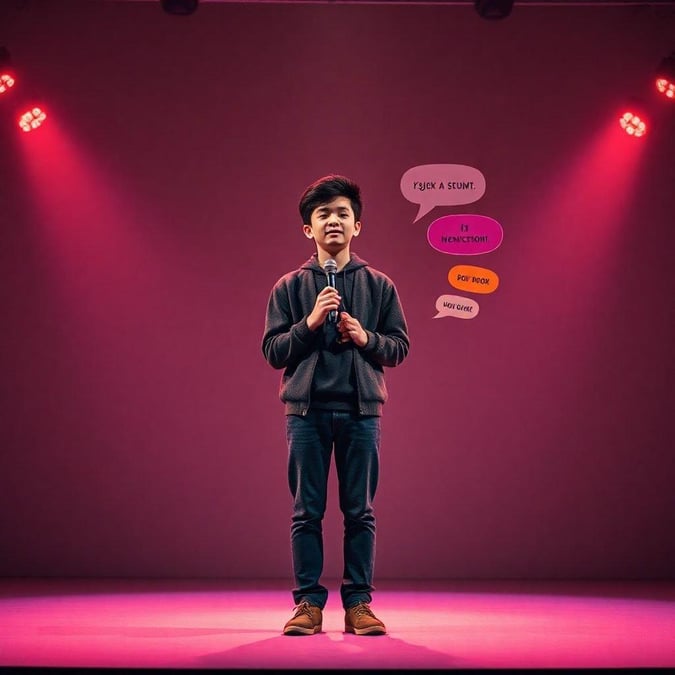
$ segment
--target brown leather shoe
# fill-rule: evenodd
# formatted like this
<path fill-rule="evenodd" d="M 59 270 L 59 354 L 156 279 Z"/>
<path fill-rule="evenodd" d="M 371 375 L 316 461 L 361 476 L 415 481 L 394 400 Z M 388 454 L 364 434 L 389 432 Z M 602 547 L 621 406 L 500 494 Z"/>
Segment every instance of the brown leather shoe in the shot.
<path fill-rule="evenodd" d="M 284 635 L 309 635 L 321 632 L 322 626 L 322 611 L 319 607 L 312 605 L 307 602 L 303 602 L 295 607 L 295 612 L 293 616 L 285 625 L 283 631 Z"/>
<path fill-rule="evenodd" d="M 345 610 L 345 632 L 352 633 L 359 635 L 382 635 L 386 634 L 386 626 L 376 617 L 367 603 L 363 602 Z"/>

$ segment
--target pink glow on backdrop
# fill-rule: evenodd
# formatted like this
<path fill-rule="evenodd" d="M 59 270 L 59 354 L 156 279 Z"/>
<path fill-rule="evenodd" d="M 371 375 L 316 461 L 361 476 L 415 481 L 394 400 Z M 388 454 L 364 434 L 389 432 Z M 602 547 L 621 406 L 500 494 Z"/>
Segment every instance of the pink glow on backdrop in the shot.
<path fill-rule="evenodd" d="M 524 218 L 536 220 L 526 240 L 519 241 L 516 229 L 511 236 L 506 235 L 508 242 L 524 254 L 522 259 L 529 262 L 518 267 L 517 273 L 510 276 L 507 282 L 522 289 L 528 296 L 533 283 L 543 290 L 549 285 L 552 305 L 563 310 L 567 303 L 573 302 L 575 314 L 585 306 L 585 313 L 590 316 L 614 280 L 613 275 L 620 273 L 618 266 L 619 253 L 625 241 L 635 234 L 636 224 L 625 222 L 637 183 L 640 160 L 645 148 L 645 140 L 628 137 L 613 117 L 595 138 L 581 139 L 577 155 L 566 168 L 556 172 L 549 165 L 541 168 L 548 177 L 539 188 L 540 197 L 533 199 Z"/>
<path fill-rule="evenodd" d="M 36 212 L 33 222 L 35 245 L 46 268 L 57 324 L 49 349 L 66 356 L 73 379 L 68 396 L 81 419 L 74 428 L 90 425 L 96 433 L 80 431 L 82 443 L 87 443 L 88 451 L 74 469 L 82 474 L 99 471 L 98 454 L 105 452 L 110 439 L 116 439 L 115 456 L 134 455 L 133 475 L 142 476 L 142 467 L 151 462 L 153 443 L 166 445 L 164 427 L 180 417 L 177 412 L 184 404 L 178 379 L 186 388 L 197 375 L 183 373 L 179 352 L 183 336 L 174 328 L 188 322 L 184 317 L 177 318 L 176 307 L 189 284 L 183 282 L 173 241 L 157 240 L 155 223 L 142 220 L 135 196 L 124 193 L 113 176 L 108 175 L 78 143 L 76 138 L 53 120 L 36 134 L 26 134 L 21 145 Z M 118 488 L 112 481 L 93 496 L 97 501 L 117 499 Z M 155 534 L 171 529 L 172 524 L 163 520 L 153 530 Z M 129 518 L 126 505 L 115 510 L 114 518 Z M 112 527 L 106 520 L 101 528 Z"/>
<path fill-rule="evenodd" d="M 38 213 L 36 236 L 42 241 L 43 250 L 53 267 L 54 282 L 81 316 L 90 314 L 100 320 L 107 320 L 119 300 L 132 305 L 137 294 L 139 278 L 146 282 L 161 273 L 156 256 L 151 255 L 149 246 L 143 242 L 134 212 L 127 206 L 131 201 L 111 188 L 114 183 L 76 144 L 73 136 L 59 126 L 56 119 L 50 119 L 48 126 L 24 139 L 21 145 Z"/>
<path fill-rule="evenodd" d="M 549 240 L 554 246 L 553 253 L 559 253 L 569 262 L 595 262 L 601 264 L 607 257 L 611 258 L 618 241 L 627 235 L 623 218 L 632 197 L 641 155 L 645 146 L 641 143 L 636 143 L 623 132 L 613 118 L 595 138 L 588 139 L 586 147 L 580 146 L 577 158 L 564 171 L 552 175 L 548 190 L 544 187 L 542 196 L 532 212 L 537 215 L 542 240 Z"/>
<path fill-rule="evenodd" d="M 527 204 L 520 213 L 521 222 L 505 223 L 505 245 L 517 261 L 510 269 L 500 266 L 500 299 L 505 293 L 518 300 L 518 312 L 512 326 L 503 325 L 502 339 L 517 346 L 526 335 L 537 334 L 537 339 L 523 355 L 523 372 L 527 377 L 527 386 L 512 388 L 509 404 L 529 410 L 529 419 L 513 435 L 522 434 L 524 445 L 536 436 L 550 467 L 559 467 L 561 480 L 551 492 L 555 499 L 540 502 L 538 520 L 530 525 L 546 537 L 553 522 L 590 537 L 613 525 L 600 521 L 593 508 L 574 523 L 567 522 L 563 504 L 582 495 L 591 504 L 601 504 L 605 496 L 595 488 L 580 488 L 573 498 L 569 491 L 569 462 L 576 448 L 594 447 L 591 435 L 582 435 L 577 427 L 568 423 L 574 412 L 589 405 L 596 387 L 606 373 L 598 367 L 608 347 L 597 335 L 602 332 L 607 303 L 613 300 L 613 289 L 626 273 L 626 250 L 641 224 L 629 221 L 630 205 L 639 181 L 640 161 L 646 147 L 644 140 L 627 137 L 617 122 L 617 115 L 611 114 L 594 137 L 577 136 L 578 147 L 570 150 L 568 163 L 557 170 L 553 162 L 542 161 L 539 184 L 530 187 Z M 614 461 L 595 465 L 585 474 L 599 484 L 616 489 L 615 468 L 634 460 L 618 455 Z M 601 406 L 593 407 L 593 427 L 616 429 L 607 397 Z M 636 537 L 630 526 L 622 530 L 621 537 Z M 615 385 L 608 396 L 621 396 L 622 387 Z"/>

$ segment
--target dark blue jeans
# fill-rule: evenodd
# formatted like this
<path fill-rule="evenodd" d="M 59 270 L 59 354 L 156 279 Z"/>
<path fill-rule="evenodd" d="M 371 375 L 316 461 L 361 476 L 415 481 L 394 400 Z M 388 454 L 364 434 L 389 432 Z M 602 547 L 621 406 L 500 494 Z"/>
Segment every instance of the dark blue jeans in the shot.
<path fill-rule="evenodd" d="M 347 608 L 362 602 L 370 602 L 373 585 L 376 525 L 373 507 L 379 472 L 380 418 L 376 416 L 361 416 L 355 413 L 325 410 L 310 410 L 306 416 L 287 415 L 288 467 L 289 487 L 294 500 L 291 528 L 291 545 L 295 586 L 292 593 L 296 605 L 305 601 L 324 609 L 329 591 L 320 582 L 323 566 L 323 537 L 322 524 L 326 507 L 328 477 L 333 452 L 338 480 L 339 506 L 344 518 L 343 558 L 344 568 L 340 591 L 343 607 Z"/>

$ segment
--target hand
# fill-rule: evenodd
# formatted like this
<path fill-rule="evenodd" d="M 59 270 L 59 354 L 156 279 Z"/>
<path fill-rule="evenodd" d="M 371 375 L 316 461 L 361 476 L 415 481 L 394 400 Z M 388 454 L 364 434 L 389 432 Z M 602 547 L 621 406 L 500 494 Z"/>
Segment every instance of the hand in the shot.
<path fill-rule="evenodd" d="M 337 311 L 341 301 L 341 297 L 335 288 L 327 286 L 317 296 L 314 308 L 307 318 L 307 326 L 313 331 L 323 324 L 330 311 Z"/>
<path fill-rule="evenodd" d="M 367 344 L 368 336 L 358 320 L 343 310 L 340 314 L 337 326 L 340 335 L 339 342 L 344 343 L 351 340 L 359 347 L 363 347 Z"/>

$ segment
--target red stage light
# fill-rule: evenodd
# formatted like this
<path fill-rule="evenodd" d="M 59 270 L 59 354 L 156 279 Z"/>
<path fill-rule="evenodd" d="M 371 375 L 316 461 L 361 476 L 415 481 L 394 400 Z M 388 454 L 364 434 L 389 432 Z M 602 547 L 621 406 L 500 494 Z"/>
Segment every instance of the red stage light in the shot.
<path fill-rule="evenodd" d="M 18 123 L 24 132 L 29 132 L 39 127 L 43 123 L 47 116 L 45 112 L 38 107 L 34 107 L 21 115 Z"/>
<path fill-rule="evenodd" d="M 639 137 L 643 136 L 646 132 L 646 122 L 638 115 L 630 111 L 626 111 L 620 118 L 620 124 L 626 133 L 632 136 Z"/>
<path fill-rule="evenodd" d="M 0 75 L 0 95 L 6 93 L 9 89 L 13 87 L 15 83 L 15 79 L 12 75 L 6 72 L 2 72 Z"/>
<path fill-rule="evenodd" d="M 663 59 L 656 70 L 655 77 L 655 82 L 657 90 L 667 98 L 671 100 L 675 100 L 675 51 L 670 56 Z"/>
<path fill-rule="evenodd" d="M 658 91 L 671 100 L 675 100 L 675 83 L 665 78 L 656 78 L 656 87 Z"/>

